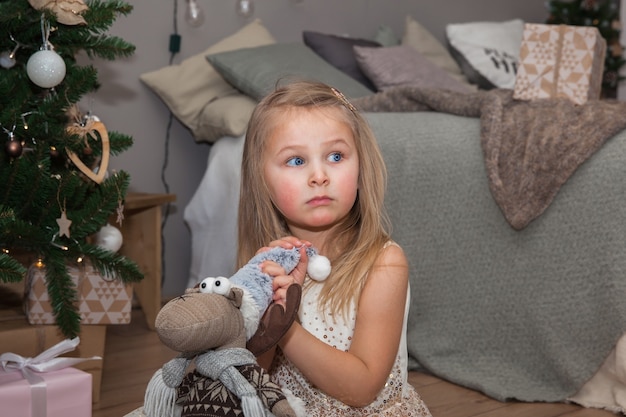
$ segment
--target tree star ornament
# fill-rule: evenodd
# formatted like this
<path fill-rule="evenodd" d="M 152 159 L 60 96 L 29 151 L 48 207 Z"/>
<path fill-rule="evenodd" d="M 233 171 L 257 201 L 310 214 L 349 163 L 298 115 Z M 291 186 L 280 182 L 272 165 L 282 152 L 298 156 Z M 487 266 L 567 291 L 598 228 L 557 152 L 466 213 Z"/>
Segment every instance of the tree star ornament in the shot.
<path fill-rule="evenodd" d="M 37 10 L 47 9 L 52 11 L 56 16 L 58 22 L 67 25 L 77 25 L 82 24 L 86 25 L 87 23 L 82 16 L 83 13 L 89 9 L 83 0 L 28 0 L 31 6 Z"/>
<path fill-rule="evenodd" d="M 59 236 L 65 236 L 69 238 L 70 236 L 70 230 L 69 230 L 72 223 L 72 221 L 67 218 L 66 212 L 67 211 L 63 210 L 60 218 L 56 219 L 56 221 L 59 227 Z"/>

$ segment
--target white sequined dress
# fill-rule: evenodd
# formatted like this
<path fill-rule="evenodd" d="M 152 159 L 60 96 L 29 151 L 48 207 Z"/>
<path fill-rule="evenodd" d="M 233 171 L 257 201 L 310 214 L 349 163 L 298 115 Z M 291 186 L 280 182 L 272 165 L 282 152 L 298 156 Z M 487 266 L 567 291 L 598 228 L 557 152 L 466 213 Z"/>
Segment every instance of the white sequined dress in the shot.
<path fill-rule="evenodd" d="M 431 417 L 431 413 L 414 388 L 407 381 L 406 329 L 409 303 L 409 294 L 407 297 L 402 336 L 396 360 L 386 383 L 374 402 L 367 406 L 359 408 L 348 406 L 311 385 L 299 370 L 278 350 L 271 373 L 274 380 L 281 386 L 290 390 L 306 403 L 306 416 L 313 417 L 346 416 L 359 417 L 367 416 L 394 417 Z M 321 340 L 334 347 L 345 351 L 349 349 L 354 331 L 356 315 L 356 309 L 353 303 L 347 319 L 329 315 L 320 315 L 317 310 L 317 301 L 322 284 L 315 284 L 306 289 L 303 294 L 299 315 L 300 322 L 305 329 Z"/>

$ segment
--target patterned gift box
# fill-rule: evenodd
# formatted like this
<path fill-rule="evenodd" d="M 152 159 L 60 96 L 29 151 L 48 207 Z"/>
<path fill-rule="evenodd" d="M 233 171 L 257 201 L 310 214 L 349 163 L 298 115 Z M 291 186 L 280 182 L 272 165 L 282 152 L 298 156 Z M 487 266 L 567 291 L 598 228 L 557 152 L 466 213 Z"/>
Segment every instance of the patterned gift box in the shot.
<path fill-rule="evenodd" d="M 86 261 L 77 266 L 69 266 L 68 270 L 76 286 L 79 297 L 78 308 L 81 318 L 81 324 L 128 324 L 131 318 L 132 298 L 133 292 L 131 284 L 126 284 L 117 280 L 110 280 L 102 276 Z M 45 269 L 34 265 L 29 268 L 27 275 L 27 285 L 26 307 L 29 324 L 54 324 L 55 320 L 45 281 Z"/>
<path fill-rule="evenodd" d="M 577 104 L 584 104 L 587 100 L 600 98 L 606 50 L 606 42 L 595 27 L 539 24 L 530 24 L 525 24 L 520 53 L 520 58 L 513 95 L 514 99 L 529 100 L 558 97 L 565 97 Z"/>

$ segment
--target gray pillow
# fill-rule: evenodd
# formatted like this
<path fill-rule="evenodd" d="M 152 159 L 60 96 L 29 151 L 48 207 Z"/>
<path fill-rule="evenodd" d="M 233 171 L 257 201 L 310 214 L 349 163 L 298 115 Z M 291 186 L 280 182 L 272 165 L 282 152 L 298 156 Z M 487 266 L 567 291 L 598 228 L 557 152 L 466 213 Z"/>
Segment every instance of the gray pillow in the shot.
<path fill-rule="evenodd" d="M 371 79 L 379 91 L 401 85 L 411 85 L 426 88 L 439 88 L 463 92 L 468 92 L 472 91 L 471 87 L 452 78 L 446 71 L 429 60 L 410 46 L 402 45 L 388 47 L 372 48 L 355 46 L 354 50 L 356 59 L 364 73 Z"/>
<path fill-rule="evenodd" d="M 396 46 L 401 44 L 401 41 L 390 26 L 386 25 L 380 25 L 377 30 L 374 39 L 377 42 L 382 46 Z"/>
<path fill-rule="evenodd" d="M 281 82 L 292 80 L 314 80 L 326 83 L 342 91 L 347 97 L 355 98 L 373 94 L 369 89 L 346 74 L 331 65 L 302 43 L 278 43 L 252 48 L 247 48 L 207 55 L 207 59 L 224 78 L 228 82 L 241 91 L 254 99 L 259 100 L 270 92 Z"/>
<path fill-rule="evenodd" d="M 327 34 L 311 31 L 303 31 L 302 35 L 304 44 L 333 66 L 347 74 L 367 87 L 373 90 L 374 86 L 361 70 L 354 56 L 353 47 L 358 46 L 377 47 L 382 46 L 377 42 L 364 39 L 354 38 Z"/>

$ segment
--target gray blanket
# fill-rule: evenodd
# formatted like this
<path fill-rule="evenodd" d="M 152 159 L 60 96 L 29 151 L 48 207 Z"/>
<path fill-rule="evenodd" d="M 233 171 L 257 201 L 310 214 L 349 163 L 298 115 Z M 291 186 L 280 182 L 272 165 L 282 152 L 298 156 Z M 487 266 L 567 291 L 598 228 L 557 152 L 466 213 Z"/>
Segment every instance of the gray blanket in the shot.
<path fill-rule="evenodd" d="M 499 400 L 516 399 L 527 401 L 561 401 L 573 394 L 594 374 L 626 328 L 626 133 L 622 132 L 611 138 L 574 172 L 545 211 L 521 231 L 511 228 L 491 194 L 481 147 L 481 127 L 479 118 L 458 116 L 437 112 L 368 113 L 367 117 L 378 138 L 389 172 L 387 204 L 394 225 L 393 236 L 403 247 L 410 263 L 412 300 L 408 330 L 408 345 L 411 369 L 424 369 L 453 382 L 481 391 Z"/>
<path fill-rule="evenodd" d="M 354 100 L 355 105 L 366 111 L 408 111 L 431 110 L 472 117 L 481 117 L 481 143 L 491 192 L 512 227 L 519 230 L 525 227 L 545 210 L 561 187 L 578 167 L 603 145 L 604 141 L 626 127 L 626 102 L 595 100 L 579 106 L 564 98 L 529 101 L 513 100 L 512 90 L 492 90 L 466 94 L 449 91 L 424 89 L 408 86 L 394 88 L 378 94 Z"/>

